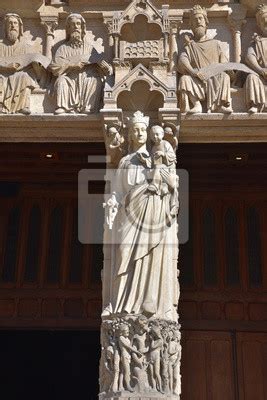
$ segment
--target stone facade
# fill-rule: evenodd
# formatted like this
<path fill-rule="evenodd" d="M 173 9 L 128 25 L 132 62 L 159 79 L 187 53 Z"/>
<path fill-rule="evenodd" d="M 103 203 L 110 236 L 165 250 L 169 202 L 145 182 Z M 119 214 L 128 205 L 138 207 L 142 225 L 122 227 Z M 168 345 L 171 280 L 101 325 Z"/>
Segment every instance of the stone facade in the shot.
<path fill-rule="evenodd" d="M 178 225 L 177 221 L 179 182 L 176 172 L 176 153 L 181 135 L 188 132 L 196 138 L 206 136 L 206 141 L 222 141 L 230 134 L 234 142 L 238 126 L 240 135 L 252 140 L 250 134 L 251 126 L 258 124 L 262 140 L 266 141 L 267 33 L 267 6 L 244 0 L 238 4 L 230 0 L 193 2 L 171 1 L 166 5 L 161 1 L 140 0 L 107 2 L 65 1 L 26 1 L 23 9 L 13 0 L 1 9 L 3 36 L 0 45 L 0 112 L 1 140 L 12 141 L 11 127 L 16 123 L 20 126 L 17 140 L 40 141 L 40 134 L 30 133 L 27 139 L 23 132 L 31 125 L 44 133 L 46 128 L 57 129 L 53 140 L 105 141 L 108 158 L 107 180 L 111 180 L 111 192 L 104 203 L 106 222 L 104 238 L 103 303 L 101 338 L 102 355 L 100 365 L 100 399 L 179 399 L 181 391 L 180 363 L 181 351 L 178 315 L 179 290 L 177 265 L 178 257 Z M 73 133 L 66 128 L 69 123 L 71 130 L 82 129 Z"/>
<path fill-rule="evenodd" d="M 209 50 L 210 63 L 235 63 L 240 65 L 224 65 L 219 74 L 215 71 L 213 76 L 200 76 L 188 75 L 188 69 L 184 64 L 185 59 L 189 60 L 192 68 L 208 68 L 208 63 L 203 60 L 197 65 L 191 56 L 197 47 L 190 30 L 194 21 L 192 14 L 197 15 L 197 9 L 191 12 L 182 2 L 169 2 L 169 6 L 155 6 L 145 2 L 129 2 L 129 6 L 125 8 L 116 1 L 113 8 L 104 3 L 98 8 L 96 2 L 84 5 L 82 0 L 74 7 L 73 2 L 48 1 L 43 4 L 37 1 L 28 1 L 21 11 L 14 0 L 8 5 L 3 5 L 0 9 L 4 24 L 0 57 L 10 57 L 10 62 L 1 63 L 1 78 L 5 89 L 1 94 L 1 113 L 47 114 L 64 112 L 79 113 L 98 113 L 101 108 L 124 109 L 129 111 L 128 92 L 133 91 L 132 101 L 135 105 L 141 103 L 138 94 L 140 90 L 146 94 L 146 102 L 143 106 L 143 111 L 150 107 L 164 110 L 175 109 L 179 103 L 182 112 L 244 113 L 249 112 L 263 112 L 265 105 L 265 79 L 259 68 L 265 68 L 264 62 L 253 63 L 253 47 L 258 60 L 264 50 L 266 33 L 264 26 L 264 7 L 256 14 L 258 4 L 243 0 L 240 5 L 230 1 L 201 2 L 207 9 L 205 13 L 205 42 L 203 36 L 198 43 L 199 50 L 206 54 L 205 45 Z M 70 27 L 68 16 L 74 11 L 83 15 L 82 39 L 79 45 L 77 40 L 76 45 L 66 39 L 66 23 Z M 18 15 L 20 30 L 17 40 L 12 43 L 7 36 L 8 23 L 14 16 L 4 17 L 12 12 Z M 193 89 L 200 102 L 195 108 L 190 99 L 188 105 L 184 94 L 193 83 Z M 223 88 L 220 93 L 223 103 L 221 106 L 216 91 L 216 83 Z M 100 98 L 105 85 L 105 101 L 101 103 Z M 79 81 L 85 77 L 84 72 L 87 77 L 81 89 Z M 63 98 L 70 104 L 70 96 L 75 106 L 65 104 Z M 31 60 L 25 56 L 26 52 L 31 54 Z M 24 76 L 24 83 L 18 76 Z M 67 66 L 71 59 L 75 62 Z M 178 87 L 178 103 L 176 97 Z M 259 90 L 256 94 L 255 85 Z"/>

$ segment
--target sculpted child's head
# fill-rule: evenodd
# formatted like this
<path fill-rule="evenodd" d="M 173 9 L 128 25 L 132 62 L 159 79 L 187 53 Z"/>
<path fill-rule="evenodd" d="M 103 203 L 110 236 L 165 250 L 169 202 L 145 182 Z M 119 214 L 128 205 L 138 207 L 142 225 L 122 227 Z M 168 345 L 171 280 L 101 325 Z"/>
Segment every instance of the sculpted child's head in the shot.
<path fill-rule="evenodd" d="M 158 143 L 159 143 L 163 140 L 164 136 L 164 130 L 161 126 L 157 125 L 156 125 L 152 127 L 150 131 L 150 137 L 153 142 L 157 144 Z"/>

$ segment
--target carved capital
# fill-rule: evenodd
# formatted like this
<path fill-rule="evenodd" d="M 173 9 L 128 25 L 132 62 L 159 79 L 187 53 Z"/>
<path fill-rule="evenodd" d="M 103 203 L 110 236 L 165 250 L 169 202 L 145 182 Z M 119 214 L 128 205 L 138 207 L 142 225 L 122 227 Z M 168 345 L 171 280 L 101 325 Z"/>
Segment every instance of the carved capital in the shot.
<path fill-rule="evenodd" d="M 45 28 L 47 37 L 48 36 L 52 36 L 54 39 L 54 32 L 56 28 L 58 25 L 58 17 L 54 16 L 44 16 L 42 17 L 41 18 L 41 23 Z"/>
<path fill-rule="evenodd" d="M 181 19 L 171 20 L 170 21 L 170 33 L 173 35 L 177 35 L 179 32 L 181 28 L 182 24 L 183 23 L 182 18 Z"/>
<path fill-rule="evenodd" d="M 246 20 L 245 19 L 241 19 L 237 18 L 237 16 L 233 15 L 235 16 L 230 15 L 228 18 L 228 20 L 230 27 L 233 32 L 234 33 L 241 34 L 242 29 L 245 24 L 246 24 Z"/>

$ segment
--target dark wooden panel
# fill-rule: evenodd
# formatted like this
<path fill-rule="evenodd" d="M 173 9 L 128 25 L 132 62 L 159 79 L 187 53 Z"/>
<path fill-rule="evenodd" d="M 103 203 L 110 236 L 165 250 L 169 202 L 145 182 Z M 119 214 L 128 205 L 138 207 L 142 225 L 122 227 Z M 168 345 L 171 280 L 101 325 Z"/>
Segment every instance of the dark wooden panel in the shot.
<path fill-rule="evenodd" d="M 267 396 L 267 334 L 253 333 L 238 333 L 237 336 L 238 364 L 239 388 L 240 400 L 266 400 Z"/>
<path fill-rule="evenodd" d="M 182 400 L 235 400 L 233 353 L 232 339 L 230 333 L 219 332 L 187 331 L 183 334 L 182 369 Z"/>

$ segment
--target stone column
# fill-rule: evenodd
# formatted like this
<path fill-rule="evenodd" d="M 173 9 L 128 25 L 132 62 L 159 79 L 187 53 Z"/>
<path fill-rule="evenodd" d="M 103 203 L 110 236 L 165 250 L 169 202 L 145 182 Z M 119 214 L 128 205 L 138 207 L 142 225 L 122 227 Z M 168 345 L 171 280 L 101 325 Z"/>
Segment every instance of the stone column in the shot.
<path fill-rule="evenodd" d="M 242 28 L 246 21 L 244 20 L 236 20 L 230 19 L 230 24 L 233 35 L 234 51 L 234 62 L 238 62 L 237 63 L 241 62 L 242 47 L 241 46 L 241 34 Z"/>
<path fill-rule="evenodd" d="M 238 63 L 241 62 L 242 46 L 241 42 L 241 38 L 242 28 L 246 22 L 245 18 L 246 14 L 246 10 L 243 6 L 239 5 L 233 5 L 232 12 L 229 16 L 228 19 L 229 25 L 230 25 L 233 36 L 234 54 L 234 62 Z"/>
<path fill-rule="evenodd" d="M 113 399 L 120 400 L 124 399 L 155 400 L 163 399 L 178 400 L 181 392 L 180 371 L 181 347 L 177 309 L 179 296 L 177 261 L 178 257 L 178 226 L 177 222 L 178 204 L 178 179 L 176 175 L 176 150 L 178 142 L 173 129 L 169 125 L 164 128 L 159 124 L 149 127 L 149 118 L 138 111 L 128 118 L 127 124 L 115 120 L 117 115 L 112 115 L 112 119 L 104 121 L 105 140 L 108 159 L 107 179 L 111 181 L 107 186 L 108 192 L 105 203 L 104 267 L 102 276 L 103 292 L 103 305 L 101 335 L 100 390 L 99 400 Z M 147 144 L 149 134 L 154 145 L 149 153 Z"/>
<path fill-rule="evenodd" d="M 169 60 L 170 58 L 169 71 L 172 72 L 176 72 L 177 68 L 178 50 L 177 38 L 181 27 L 182 21 L 183 20 L 172 20 L 170 23 L 170 45 Z"/>
<path fill-rule="evenodd" d="M 58 17 L 56 16 L 41 16 L 41 21 L 42 25 L 45 27 L 46 34 L 45 49 L 45 54 L 48 58 L 52 59 L 52 48 L 54 44 L 54 32 L 58 24 Z"/>

